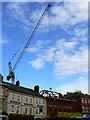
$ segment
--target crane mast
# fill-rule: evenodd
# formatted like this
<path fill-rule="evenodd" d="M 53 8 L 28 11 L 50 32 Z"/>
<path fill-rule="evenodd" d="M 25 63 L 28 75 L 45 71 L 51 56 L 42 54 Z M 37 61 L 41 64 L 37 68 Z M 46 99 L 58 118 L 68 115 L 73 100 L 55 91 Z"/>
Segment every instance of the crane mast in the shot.
<path fill-rule="evenodd" d="M 15 76 L 14 72 L 17 66 L 21 60 L 26 50 L 30 43 L 37 31 L 46 13 L 49 9 L 51 6 L 51 4 L 48 4 L 40 18 L 34 29 L 29 37 L 29 38 L 24 47 L 22 51 L 15 64 L 13 68 L 12 67 L 11 62 L 8 63 L 9 67 L 9 75 L 7 76 L 7 80 L 10 80 L 11 78 L 11 82 L 13 85 L 15 80 Z"/>

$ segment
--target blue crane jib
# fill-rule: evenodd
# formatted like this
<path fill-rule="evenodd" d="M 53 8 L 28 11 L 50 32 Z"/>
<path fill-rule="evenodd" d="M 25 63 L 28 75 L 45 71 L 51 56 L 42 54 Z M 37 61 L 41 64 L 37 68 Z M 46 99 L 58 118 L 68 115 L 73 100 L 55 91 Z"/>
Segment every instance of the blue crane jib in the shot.
<path fill-rule="evenodd" d="M 23 56 L 25 52 L 33 38 L 39 27 L 46 13 L 49 9 L 51 6 L 51 4 L 48 4 L 41 16 L 38 22 L 32 32 L 30 36 L 29 37 L 29 38 L 24 47 L 22 51 L 15 64 L 13 68 L 12 67 L 11 62 L 8 63 L 9 67 L 9 75 L 7 76 L 7 80 L 8 80 L 12 79 L 11 80 L 14 85 L 15 76 L 14 72 L 17 66 L 21 60 L 21 59 Z"/>

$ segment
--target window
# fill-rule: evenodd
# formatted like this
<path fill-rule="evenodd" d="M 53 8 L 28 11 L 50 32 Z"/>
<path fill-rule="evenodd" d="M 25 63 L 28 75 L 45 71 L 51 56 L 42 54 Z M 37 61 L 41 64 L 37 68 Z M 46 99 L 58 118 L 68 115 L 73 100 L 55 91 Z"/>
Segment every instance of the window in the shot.
<path fill-rule="evenodd" d="M 17 95 L 17 100 L 20 101 L 20 95 Z"/>
<path fill-rule="evenodd" d="M 85 103 L 87 103 L 87 99 L 85 99 Z"/>
<path fill-rule="evenodd" d="M 39 114 L 43 112 L 43 109 L 41 108 L 39 108 Z"/>
<path fill-rule="evenodd" d="M 14 105 L 11 105 L 11 112 L 14 112 Z"/>
<path fill-rule="evenodd" d="M 39 104 L 41 104 L 41 100 L 39 100 Z"/>
<path fill-rule="evenodd" d="M 27 108 L 25 108 L 25 112 L 27 115 Z"/>
<path fill-rule="evenodd" d="M 84 114 L 85 110 L 85 107 L 83 105 L 82 107 L 82 111 Z"/>
<path fill-rule="evenodd" d="M 88 112 L 88 107 L 86 105 L 86 112 Z"/>
<path fill-rule="evenodd" d="M 43 104 L 45 104 L 45 101 L 43 99 Z"/>
<path fill-rule="evenodd" d="M 1 87 L 0 91 L 0 95 L 3 95 L 3 89 Z"/>
<path fill-rule="evenodd" d="M 30 104 L 33 104 L 32 98 L 30 98 Z"/>
<path fill-rule="evenodd" d="M 45 114 L 45 108 L 43 108 L 43 114 Z"/>
<path fill-rule="evenodd" d="M 12 99 L 14 102 L 14 94 L 12 94 Z"/>
<path fill-rule="evenodd" d="M 84 103 L 84 99 L 82 97 L 82 103 Z"/>
<path fill-rule="evenodd" d="M 16 114 L 17 113 L 19 113 L 19 106 L 17 106 Z"/>
<path fill-rule="evenodd" d="M 32 108 L 30 108 L 30 115 L 32 115 Z"/>
<path fill-rule="evenodd" d="M 36 104 L 38 104 L 38 99 L 36 99 Z"/>
<path fill-rule="evenodd" d="M 88 98 L 88 103 L 89 105 L 90 101 Z"/>
<path fill-rule="evenodd" d="M 28 97 L 26 97 L 26 103 L 28 103 Z"/>
<path fill-rule="evenodd" d="M 38 114 L 38 109 L 36 109 L 36 114 Z"/>
<path fill-rule="evenodd" d="M 88 114 L 89 112 L 89 106 L 88 108 Z"/>

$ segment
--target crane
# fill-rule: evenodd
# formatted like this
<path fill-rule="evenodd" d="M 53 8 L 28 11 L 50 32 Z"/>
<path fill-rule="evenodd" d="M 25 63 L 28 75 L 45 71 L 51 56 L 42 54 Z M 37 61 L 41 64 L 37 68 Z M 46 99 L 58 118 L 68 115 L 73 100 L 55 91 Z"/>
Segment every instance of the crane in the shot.
<path fill-rule="evenodd" d="M 29 37 L 29 38 L 24 47 L 17 60 L 13 68 L 12 67 L 11 62 L 8 63 L 9 71 L 9 73 L 7 77 L 7 80 L 10 80 L 11 78 L 11 83 L 14 84 L 15 78 L 15 73 L 14 72 L 17 67 L 17 66 L 21 60 L 24 54 L 30 43 L 38 29 L 46 13 L 49 9 L 51 6 L 51 4 L 48 4 L 46 7 L 39 20 L 32 32 L 30 36 Z"/>

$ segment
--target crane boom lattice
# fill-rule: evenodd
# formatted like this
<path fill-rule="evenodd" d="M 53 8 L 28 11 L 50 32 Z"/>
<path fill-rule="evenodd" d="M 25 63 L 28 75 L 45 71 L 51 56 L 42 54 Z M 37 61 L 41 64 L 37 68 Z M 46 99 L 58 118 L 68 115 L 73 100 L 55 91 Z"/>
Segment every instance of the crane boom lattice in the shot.
<path fill-rule="evenodd" d="M 21 53 L 14 66 L 11 71 L 11 64 L 9 61 L 9 72 L 10 70 L 8 77 L 7 75 L 7 80 L 13 79 L 11 80 L 14 81 L 15 77 L 14 72 L 17 66 L 21 60 L 25 52 L 33 38 L 37 31 L 46 13 L 51 6 L 52 5 L 48 4 L 40 18 L 34 29 L 31 34 L 23 49 Z"/>

